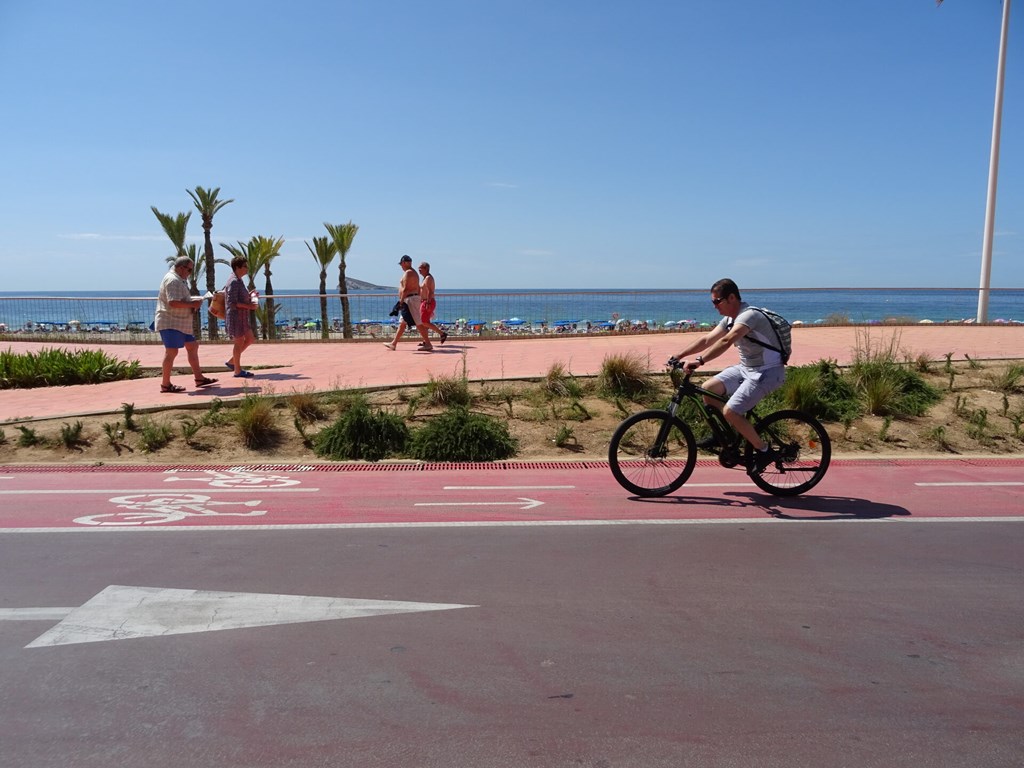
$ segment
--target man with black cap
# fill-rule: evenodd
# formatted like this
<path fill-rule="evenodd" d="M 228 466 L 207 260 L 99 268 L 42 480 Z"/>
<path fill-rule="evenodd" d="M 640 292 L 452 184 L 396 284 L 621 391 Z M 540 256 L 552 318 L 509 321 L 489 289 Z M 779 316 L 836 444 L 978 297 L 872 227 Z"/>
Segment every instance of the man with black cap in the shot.
<path fill-rule="evenodd" d="M 391 352 L 396 350 L 397 344 L 403 335 L 407 326 L 417 327 L 416 318 L 420 317 L 419 277 L 417 272 L 412 267 L 412 260 L 410 256 L 404 254 L 399 263 L 403 270 L 403 275 L 399 285 L 398 302 L 405 305 L 394 339 L 389 343 L 383 343 Z M 418 330 L 424 342 L 418 347 L 422 351 L 433 351 L 425 327 L 419 325 Z"/>

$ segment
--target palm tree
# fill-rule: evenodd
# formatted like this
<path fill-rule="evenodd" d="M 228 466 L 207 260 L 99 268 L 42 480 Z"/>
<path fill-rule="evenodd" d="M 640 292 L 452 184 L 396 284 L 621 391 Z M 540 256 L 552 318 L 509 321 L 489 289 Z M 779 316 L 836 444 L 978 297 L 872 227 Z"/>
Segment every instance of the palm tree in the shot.
<path fill-rule="evenodd" d="M 154 206 L 150 206 L 152 211 L 158 220 L 163 230 L 175 247 L 175 256 L 170 259 L 171 261 L 185 254 L 185 243 L 187 226 L 191 216 L 191 212 L 185 213 L 180 211 L 175 217 L 161 212 Z"/>
<path fill-rule="evenodd" d="M 320 278 L 319 289 L 322 326 L 321 333 L 323 339 L 329 339 L 328 316 L 326 289 L 327 269 L 337 252 L 334 242 L 326 237 L 314 237 L 312 247 L 309 242 L 304 243 L 316 262 L 320 267 Z"/>
<path fill-rule="evenodd" d="M 221 200 L 217 199 L 221 188 L 207 189 L 197 186 L 194 191 L 186 190 L 192 199 L 196 208 L 201 214 L 204 233 L 205 274 L 207 291 L 212 293 L 216 291 L 215 276 L 215 261 L 211 233 L 214 215 L 225 206 L 235 200 Z M 216 319 L 212 314 L 208 314 L 209 338 L 214 341 L 217 337 L 218 328 Z"/>
<path fill-rule="evenodd" d="M 339 258 L 339 292 L 341 301 L 343 318 L 343 337 L 349 339 L 353 337 L 351 322 L 346 275 L 346 257 L 359 227 L 350 221 L 346 224 L 334 225 L 325 222 L 325 226 L 332 241 Z"/>
<path fill-rule="evenodd" d="M 237 246 L 221 243 L 222 247 L 234 256 L 244 256 L 248 262 L 248 290 L 256 290 L 255 277 L 262 269 L 265 279 L 264 295 L 267 299 L 262 310 L 256 314 L 256 326 L 253 332 L 258 332 L 261 319 L 263 328 L 262 335 L 264 339 L 273 338 L 276 332 L 275 319 L 277 308 L 273 299 L 272 273 L 270 267 L 272 261 L 279 255 L 284 243 L 284 238 L 271 238 L 258 235 L 253 237 L 246 243 L 238 241 Z"/>
<path fill-rule="evenodd" d="M 175 248 L 175 254 L 166 258 L 167 264 L 173 264 L 178 257 L 187 256 L 193 260 L 194 269 L 190 276 L 190 292 L 193 296 L 198 295 L 197 274 L 200 270 L 195 254 L 196 248 L 194 244 L 186 248 L 185 243 L 187 228 L 191 213 L 180 212 L 175 216 L 163 213 L 154 206 L 150 207 L 165 233 L 171 241 Z M 198 312 L 193 315 L 193 335 L 199 338 L 201 330 L 200 314 Z"/>

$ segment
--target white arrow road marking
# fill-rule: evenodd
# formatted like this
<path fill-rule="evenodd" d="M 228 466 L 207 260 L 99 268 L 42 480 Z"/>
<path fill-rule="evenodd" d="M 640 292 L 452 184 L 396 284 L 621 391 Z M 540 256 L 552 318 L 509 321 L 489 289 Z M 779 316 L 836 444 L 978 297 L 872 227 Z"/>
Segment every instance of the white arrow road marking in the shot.
<path fill-rule="evenodd" d="M 521 498 L 517 501 L 511 502 L 433 502 L 415 503 L 414 506 L 421 507 L 425 507 L 442 506 L 446 507 L 461 506 L 516 506 L 523 510 L 533 509 L 544 504 L 544 502 L 527 498 Z"/>
<path fill-rule="evenodd" d="M 57 621 L 61 620 L 71 613 L 75 608 L 54 607 L 50 608 L 37 608 L 5 609 L 0 609 L 0 620 L 20 620 L 31 621 L 50 620 Z"/>
<path fill-rule="evenodd" d="M 475 607 L 471 605 L 374 600 L 274 594 L 240 593 L 110 585 L 79 608 L 14 609 L 17 614 L 0 617 L 26 620 L 62 617 L 57 625 L 25 647 L 32 648 L 123 639 L 130 639 L 253 627 Z"/>
<path fill-rule="evenodd" d="M 983 487 L 992 486 L 1024 486 L 1024 482 L 1008 481 L 974 482 L 968 482 L 921 482 L 915 483 L 916 486 L 923 487 L 951 487 L 955 486 L 962 487 L 974 487 L 979 486 Z"/>

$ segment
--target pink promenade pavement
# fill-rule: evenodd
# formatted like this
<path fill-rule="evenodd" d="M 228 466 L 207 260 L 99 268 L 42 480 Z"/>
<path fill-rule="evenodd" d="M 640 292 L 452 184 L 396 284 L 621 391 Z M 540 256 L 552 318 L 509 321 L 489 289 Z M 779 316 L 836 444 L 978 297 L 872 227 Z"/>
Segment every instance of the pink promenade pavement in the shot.
<path fill-rule="evenodd" d="M 426 383 L 429 378 L 465 374 L 471 381 L 537 377 L 546 374 L 553 362 L 560 362 L 575 375 L 597 374 L 606 355 L 634 352 L 647 357 L 651 370 L 662 370 L 662 363 L 697 336 L 686 332 L 643 335 L 555 336 L 526 339 L 480 339 L 472 337 L 452 337 L 443 347 L 435 343 L 434 353 L 416 352 L 415 339 L 391 352 L 378 343 L 290 342 L 256 344 L 244 354 L 245 365 L 258 366 L 253 379 L 236 379 L 222 364 L 231 349 L 227 344 L 205 344 L 200 346 L 200 360 L 207 374 L 219 378 L 219 384 L 199 390 L 194 389 L 183 350 L 175 361 L 184 365 L 173 381 L 188 388 L 183 394 L 161 394 L 158 379 L 150 378 L 104 384 L 0 391 L 0 423 L 49 418 L 61 418 L 119 411 L 122 403 L 133 403 L 138 411 L 209 403 L 213 398 L 236 399 L 251 393 L 273 394 Z M 1024 326 L 994 325 L 922 325 L 899 327 L 796 327 L 793 334 L 794 350 L 792 364 L 805 364 L 825 358 L 848 364 L 859 344 L 890 346 L 895 337 L 899 349 L 915 357 L 920 353 L 940 361 L 950 352 L 959 361 L 966 355 L 978 360 L 1024 358 Z M 103 349 L 119 359 L 138 360 L 145 367 L 159 367 L 164 353 L 159 343 L 142 345 L 24 342 L 0 342 L 0 348 L 22 353 L 48 347 Z M 714 362 L 728 365 L 736 360 L 734 351 Z"/>

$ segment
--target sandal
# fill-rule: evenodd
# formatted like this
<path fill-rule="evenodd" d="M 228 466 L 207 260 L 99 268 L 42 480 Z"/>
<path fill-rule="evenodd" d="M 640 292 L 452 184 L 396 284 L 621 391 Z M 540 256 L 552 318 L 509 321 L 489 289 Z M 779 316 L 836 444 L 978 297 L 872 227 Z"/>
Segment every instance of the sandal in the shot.
<path fill-rule="evenodd" d="M 245 370 L 241 370 L 233 375 L 236 378 L 251 378 L 255 376 L 251 371 Z"/>
<path fill-rule="evenodd" d="M 167 385 L 162 384 L 160 389 L 161 393 L 180 393 L 185 392 L 185 387 L 183 386 L 171 384 Z"/>
<path fill-rule="evenodd" d="M 195 380 L 195 384 L 196 388 L 208 386 L 214 384 L 218 381 L 216 378 L 210 378 L 205 376 Z"/>
<path fill-rule="evenodd" d="M 226 366 L 228 370 L 234 370 L 234 366 L 232 362 L 230 361 L 225 361 L 224 365 Z"/>

